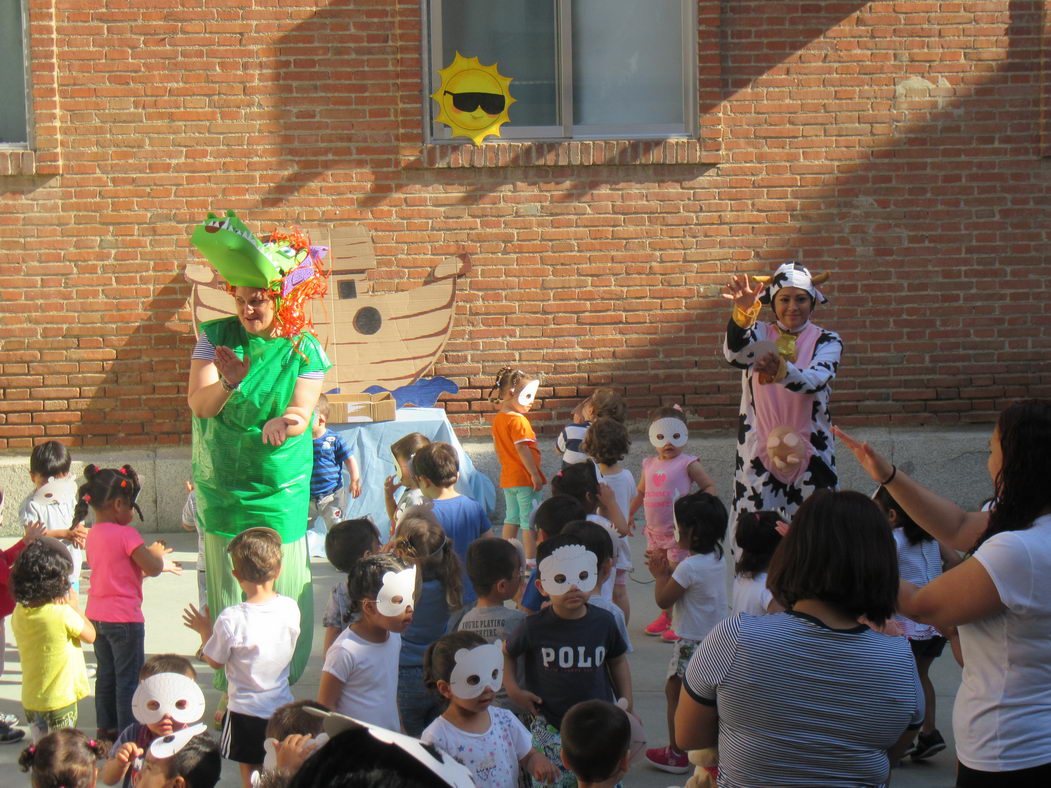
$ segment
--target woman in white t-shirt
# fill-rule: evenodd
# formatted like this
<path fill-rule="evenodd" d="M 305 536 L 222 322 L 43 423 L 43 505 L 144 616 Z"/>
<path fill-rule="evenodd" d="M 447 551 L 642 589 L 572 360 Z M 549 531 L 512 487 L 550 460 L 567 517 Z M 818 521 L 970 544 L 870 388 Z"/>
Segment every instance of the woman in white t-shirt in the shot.
<path fill-rule="evenodd" d="M 1025 400 L 1002 411 L 989 442 L 988 470 L 994 485 L 995 505 L 990 512 L 969 513 L 917 483 L 864 443 L 836 431 L 871 477 L 882 484 L 916 523 L 950 548 L 972 551 L 972 556 L 920 589 L 902 582 L 898 609 L 909 618 L 945 630 L 957 625 L 964 661 L 962 683 L 956 698 L 953 720 L 958 762 L 957 786 L 1018 786 L 1051 785 L 1051 616 L 1051 442 L 1051 400 Z"/>

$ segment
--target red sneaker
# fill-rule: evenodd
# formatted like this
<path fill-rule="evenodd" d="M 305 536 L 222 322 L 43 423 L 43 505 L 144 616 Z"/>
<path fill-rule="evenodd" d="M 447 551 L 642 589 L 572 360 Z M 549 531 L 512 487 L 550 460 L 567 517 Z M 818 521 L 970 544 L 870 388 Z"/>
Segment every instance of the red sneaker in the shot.
<path fill-rule="evenodd" d="M 662 771 L 675 774 L 687 773 L 692 768 L 686 753 L 674 750 L 669 746 L 665 747 L 648 749 L 645 754 L 646 760 L 656 768 Z"/>
<path fill-rule="evenodd" d="M 651 636 L 660 636 L 671 627 L 671 622 L 669 617 L 665 611 L 662 611 L 656 619 L 644 628 L 644 634 Z"/>
<path fill-rule="evenodd" d="M 662 642 L 669 643 L 675 643 L 679 638 L 679 637 L 672 627 L 670 627 L 661 634 L 660 638 Z"/>

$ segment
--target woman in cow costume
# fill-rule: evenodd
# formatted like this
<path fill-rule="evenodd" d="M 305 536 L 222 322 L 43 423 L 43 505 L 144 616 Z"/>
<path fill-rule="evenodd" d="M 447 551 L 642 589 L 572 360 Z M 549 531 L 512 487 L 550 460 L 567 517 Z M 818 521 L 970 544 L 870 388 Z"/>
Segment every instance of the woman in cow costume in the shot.
<path fill-rule="evenodd" d="M 735 516 L 746 511 L 779 510 L 787 519 L 817 489 L 838 487 L 829 406 L 831 387 L 841 357 L 842 341 L 838 335 L 809 322 L 816 303 L 828 303 L 817 287 L 828 275 L 812 276 L 808 269 L 794 261 L 781 265 L 772 277 L 755 277 L 752 285 L 747 276 L 734 276 L 723 296 L 734 303 L 724 343 L 724 356 L 730 364 L 743 370 L 733 503 Z M 774 319 L 770 323 L 757 320 L 764 303 L 771 305 Z"/>

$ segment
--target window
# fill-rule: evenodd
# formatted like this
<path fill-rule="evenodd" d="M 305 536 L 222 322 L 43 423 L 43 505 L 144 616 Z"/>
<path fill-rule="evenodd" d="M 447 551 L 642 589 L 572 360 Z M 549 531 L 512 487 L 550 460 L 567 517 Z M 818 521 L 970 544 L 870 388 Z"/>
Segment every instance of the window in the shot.
<path fill-rule="evenodd" d="M 465 57 L 477 57 L 484 67 L 496 62 L 500 75 L 513 78 L 508 91 L 515 100 L 508 110 L 510 121 L 500 128 L 501 139 L 520 140 L 612 139 L 657 139 L 697 136 L 697 31 L 696 0 L 513 0 L 429 0 L 428 9 L 428 96 L 441 86 L 439 70 L 453 62 L 456 51 Z M 435 121 L 439 110 L 429 97 L 425 117 L 431 141 L 452 139 L 448 127 Z"/>
<path fill-rule="evenodd" d="M 0 145 L 26 146 L 29 140 L 28 128 L 26 63 L 25 56 L 25 32 L 22 0 L 9 0 L 0 4 L 0 106 L 3 110 L 0 114 Z"/>

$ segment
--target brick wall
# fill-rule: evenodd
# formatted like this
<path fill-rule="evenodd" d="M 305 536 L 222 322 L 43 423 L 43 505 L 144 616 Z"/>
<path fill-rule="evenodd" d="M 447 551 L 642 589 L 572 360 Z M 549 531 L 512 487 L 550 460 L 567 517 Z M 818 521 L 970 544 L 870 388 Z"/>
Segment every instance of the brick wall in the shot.
<path fill-rule="evenodd" d="M 29 1 L 36 143 L 33 153 L 0 153 L 0 364 L 0 449 L 20 450 L 47 436 L 85 445 L 179 444 L 189 440 L 184 388 L 192 342 L 182 268 L 196 258 L 189 231 L 209 210 L 236 209 L 252 226 L 353 220 L 370 229 L 380 264 L 369 276 L 374 290 L 412 288 L 447 254 L 469 252 L 473 263 L 445 355 L 436 369 L 463 387 L 446 406 L 466 434 L 484 432 L 490 376 L 505 363 L 544 373 L 536 425 L 553 430 L 577 398 L 599 383 L 622 386 L 637 418 L 658 402 L 680 401 L 702 427 L 723 428 L 734 421 L 740 381 L 718 352 L 727 310 L 717 291 L 733 271 L 766 272 L 790 257 L 834 274 L 816 321 L 842 333 L 847 347 L 835 390 L 834 413 L 849 424 L 986 422 L 1014 397 L 1051 395 L 1051 311 L 1047 273 L 1049 160 L 1042 157 L 1043 2 L 801 2 L 700 0 L 700 141 L 664 144 L 584 143 L 537 146 L 503 143 L 456 151 L 422 144 L 420 4 L 401 0 L 213 0 Z"/>

